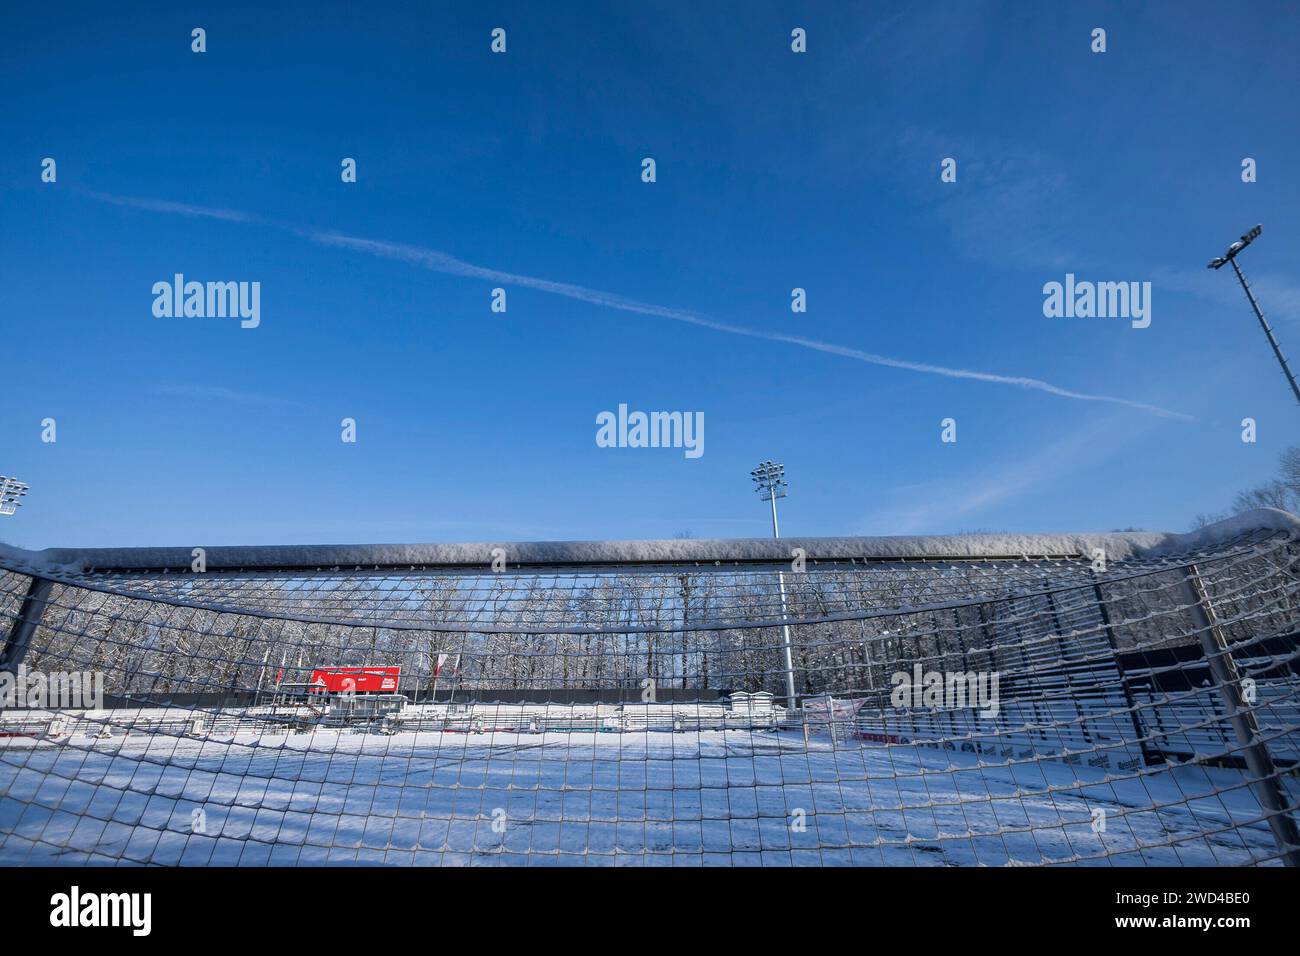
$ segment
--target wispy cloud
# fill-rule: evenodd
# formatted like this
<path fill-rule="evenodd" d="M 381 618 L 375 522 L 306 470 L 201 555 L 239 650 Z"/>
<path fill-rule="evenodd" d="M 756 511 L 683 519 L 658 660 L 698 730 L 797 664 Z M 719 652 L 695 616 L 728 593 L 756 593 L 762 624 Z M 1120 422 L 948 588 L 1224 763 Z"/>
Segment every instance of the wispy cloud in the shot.
<path fill-rule="evenodd" d="M 284 225 L 246 213 L 182 204 L 93 193 L 93 197 L 124 206 L 191 216 L 202 216 L 239 222 L 256 222 L 282 229 L 317 244 L 360 252 L 368 255 L 405 262 L 442 273 L 537 290 L 605 308 L 666 319 L 729 334 L 791 345 L 879 366 L 958 379 L 1013 386 L 1075 400 L 1115 404 L 1174 419 L 1195 421 L 1191 416 L 1146 403 L 1115 396 L 1075 391 L 1033 377 L 1005 375 L 896 358 L 806 337 L 736 325 L 690 311 L 648 303 L 601 290 L 472 264 L 440 251 L 419 246 Z"/>
<path fill-rule="evenodd" d="M 1151 271 L 1152 280 L 1158 288 L 1190 294 L 1233 311 L 1234 315 L 1250 315 L 1248 303 L 1237 279 L 1227 267 L 1219 272 L 1203 268 L 1198 270 L 1174 270 L 1162 269 Z M 1266 314 L 1271 319 L 1294 321 L 1300 318 L 1300 287 L 1290 278 L 1271 273 L 1260 273 L 1247 275 L 1250 285 Z"/>
<path fill-rule="evenodd" d="M 1121 449 L 1115 437 L 1122 424 L 1112 415 L 1042 446 L 1032 454 L 1008 459 L 1005 465 L 976 474 L 963 473 L 951 481 L 906 489 L 910 499 L 905 505 L 883 508 L 868 516 L 862 532 L 899 534 L 953 532 L 960 530 L 953 523 L 978 518 L 1000 503 L 1014 499 L 1077 471 L 1084 465 L 1098 465 L 1110 459 Z M 1146 426 L 1130 431 L 1130 442 L 1146 432 Z"/>
<path fill-rule="evenodd" d="M 969 139 L 912 126 L 893 147 L 900 166 L 909 168 L 928 163 L 937 171 L 936 156 L 973 157 L 960 162 L 961 189 L 944 190 L 941 200 L 932 202 L 931 213 L 948 231 L 954 247 L 965 258 L 994 267 L 1057 272 L 1087 263 L 1119 277 L 1132 266 L 1133 258 L 1121 261 L 1105 248 L 1081 249 L 1074 224 L 1086 218 L 1086 202 L 1065 171 L 1068 164 L 1057 155 L 1006 143 Z M 1186 293 L 1228 308 L 1245 308 L 1244 296 L 1229 269 L 1220 274 L 1204 268 L 1153 268 L 1143 271 L 1159 289 Z M 1248 278 L 1267 315 L 1283 321 L 1300 321 L 1300 286 L 1289 276 L 1259 271 Z"/>
<path fill-rule="evenodd" d="M 898 167 L 931 169 L 932 177 L 923 185 L 911 179 L 907 185 L 948 233 L 954 249 L 966 259 L 990 266 L 1057 270 L 1081 260 L 1069 227 L 1081 203 L 1060 159 L 1042 150 L 982 137 L 972 138 L 951 130 L 937 131 L 915 126 L 907 128 L 899 139 L 883 146 Z M 942 157 L 957 158 L 959 187 L 938 187 L 939 163 Z"/>
<path fill-rule="evenodd" d="M 191 385 L 165 385 L 154 389 L 154 394 L 208 401 L 274 407 L 289 407 L 310 410 L 311 406 L 289 399 L 241 391 L 219 386 Z"/>
<path fill-rule="evenodd" d="M 964 171 L 968 180 L 976 180 L 972 187 L 954 195 L 936 209 L 936 215 L 947 228 L 956 247 L 967 257 L 975 261 L 1004 268 L 1008 262 L 1017 263 L 1020 267 L 1062 269 L 1076 258 L 1067 249 L 1058 224 L 1043 216 L 1042 211 L 1060 204 L 1069 193 L 1064 173 L 1040 169 L 1038 163 L 1021 160 L 1008 162 L 995 169 L 992 164 L 968 163 Z"/>

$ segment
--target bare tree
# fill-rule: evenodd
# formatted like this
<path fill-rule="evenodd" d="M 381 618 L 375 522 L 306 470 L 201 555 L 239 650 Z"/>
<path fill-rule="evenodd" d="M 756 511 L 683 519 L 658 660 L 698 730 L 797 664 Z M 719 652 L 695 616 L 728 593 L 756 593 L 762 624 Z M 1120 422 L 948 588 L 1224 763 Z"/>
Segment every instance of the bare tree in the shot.
<path fill-rule="evenodd" d="M 1281 454 L 1277 477 L 1256 487 L 1236 494 L 1229 512 L 1198 514 L 1192 522 L 1193 529 L 1199 529 L 1230 516 L 1260 508 L 1273 508 L 1293 512 L 1300 512 L 1300 446 L 1290 446 Z"/>

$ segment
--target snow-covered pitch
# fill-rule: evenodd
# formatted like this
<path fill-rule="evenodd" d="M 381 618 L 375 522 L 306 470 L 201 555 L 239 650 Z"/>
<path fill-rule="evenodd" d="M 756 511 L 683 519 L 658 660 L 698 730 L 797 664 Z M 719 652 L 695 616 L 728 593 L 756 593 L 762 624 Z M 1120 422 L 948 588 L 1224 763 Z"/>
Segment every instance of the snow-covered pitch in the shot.
<path fill-rule="evenodd" d="M 0 750 L 0 864 L 388 865 L 1004 865 L 1064 862 L 1101 865 L 1231 865 L 1271 855 L 1273 843 L 1255 802 L 1236 771 L 1189 765 L 1135 778 L 1048 760 L 1001 765 L 973 754 L 897 745 L 884 746 L 781 731 L 486 733 L 402 733 L 389 737 L 319 729 L 307 734 L 246 734 L 224 741 L 145 735 L 52 744 L 13 738 Z"/>

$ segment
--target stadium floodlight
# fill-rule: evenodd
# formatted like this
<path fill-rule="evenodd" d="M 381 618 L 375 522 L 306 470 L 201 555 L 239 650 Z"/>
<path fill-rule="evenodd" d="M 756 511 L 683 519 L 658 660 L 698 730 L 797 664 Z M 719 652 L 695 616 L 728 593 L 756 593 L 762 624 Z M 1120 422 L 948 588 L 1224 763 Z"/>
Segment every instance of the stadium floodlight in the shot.
<path fill-rule="evenodd" d="M 751 471 L 751 477 L 755 482 L 761 498 L 766 501 L 773 495 L 785 497 L 787 484 L 784 480 L 784 465 L 769 460 L 760 463 L 756 468 Z"/>
<path fill-rule="evenodd" d="M 785 469 L 783 464 L 768 460 L 760 463 L 750 474 L 761 500 L 770 501 L 774 539 L 780 537 L 776 503 L 777 498 L 787 496 L 788 485 L 784 479 Z M 791 638 L 788 624 L 783 624 L 783 658 L 787 696 L 787 705 L 792 711 L 797 707 L 792 656 Z M 783 572 L 778 571 L 778 578 L 782 618 L 787 614 L 787 606 Z"/>
<path fill-rule="evenodd" d="M 1262 233 L 1262 225 L 1258 225 L 1231 244 L 1223 256 L 1215 258 L 1208 263 L 1208 268 L 1218 270 L 1224 265 L 1230 263 L 1243 289 L 1298 402 L 1300 402 L 1300 389 L 1276 338 L 1263 313 L 1256 298 L 1236 260 L 1239 253 L 1252 243 Z"/>
<path fill-rule="evenodd" d="M 1208 267 L 1216 270 L 1235 258 L 1237 254 L 1257 238 L 1262 233 L 1262 224 L 1258 224 L 1238 240 L 1230 245 L 1224 256 L 1216 258 L 1209 263 Z"/>
<path fill-rule="evenodd" d="M 28 493 L 29 485 L 14 478 L 0 475 L 0 515 L 14 515 L 22 503 L 19 499 Z"/>
<path fill-rule="evenodd" d="M 779 538 L 779 528 L 777 516 L 776 499 L 787 496 L 788 485 L 784 479 L 785 470 L 783 464 L 768 460 L 760 463 L 750 474 L 761 500 L 769 501 L 771 505 L 774 537 Z"/>

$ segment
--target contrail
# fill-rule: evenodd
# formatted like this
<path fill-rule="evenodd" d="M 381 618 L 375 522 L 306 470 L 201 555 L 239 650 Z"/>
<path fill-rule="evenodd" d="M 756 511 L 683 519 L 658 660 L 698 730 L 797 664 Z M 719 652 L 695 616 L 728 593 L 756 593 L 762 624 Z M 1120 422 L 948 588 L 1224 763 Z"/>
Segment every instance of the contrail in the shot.
<path fill-rule="evenodd" d="M 117 205 L 157 212 L 163 212 L 195 217 L 212 218 L 229 221 L 249 223 L 266 221 L 255 215 L 232 210 L 198 206 L 170 201 L 118 196 L 94 191 L 87 191 L 88 195 L 97 200 Z"/>
<path fill-rule="evenodd" d="M 725 333 L 793 345 L 874 365 L 948 377 L 1014 386 L 1076 400 L 1116 404 L 1183 421 L 1196 421 L 1195 417 L 1153 405 L 1118 397 L 1070 390 L 1036 378 L 998 374 L 894 358 L 815 339 L 735 325 L 689 311 L 642 302 L 613 293 L 527 275 L 516 274 L 465 262 L 440 251 L 412 245 L 357 237 L 341 233 L 302 228 L 242 212 L 166 201 L 125 197 L 91 191 L 90 196 L 104 202 L 156 212 L 267 225 L 321 245 L 354 250 L 374 256 L 415 264 L 437 272 L 529 288 L 598 306 L 690 324 Z"/>

